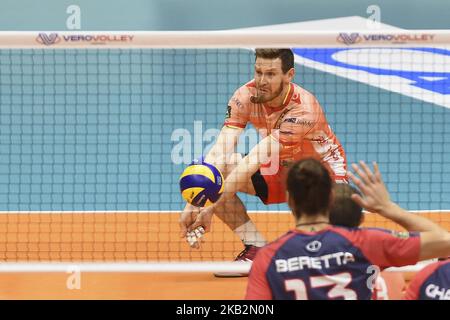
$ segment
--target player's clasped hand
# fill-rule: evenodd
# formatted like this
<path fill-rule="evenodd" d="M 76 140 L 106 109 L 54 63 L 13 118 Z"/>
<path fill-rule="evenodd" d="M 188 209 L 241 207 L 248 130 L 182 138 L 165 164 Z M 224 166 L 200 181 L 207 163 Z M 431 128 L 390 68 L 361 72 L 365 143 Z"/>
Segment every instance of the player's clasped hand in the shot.
<path fill-rule="evenodd" d="M 204 235 L 205 231 L 203 227 L 201 226 L 200 226 L 191 231 L 186 233 L 186 239 L 190 246 L 197 249 L 200 247 L 200 240 L 203 235 Z"/>
<path fill-rule="evenodd" d="M 186 239 L 190 247 L 197 249 L 200 247 L 200 240 L 206 232 L 208 232 L 211 224 L 212 214 L 212 208 L 203 208 L 201 209 L 190 204 L 187 204 L 181 215 L 179 222 L 180 226 L 181 237 Z"/>
<path fill-rule="evenodd" d="M 213 204 L 212 206 L 201 208 L 199 214 L 198 214 L 196 219 L 192 225 L 192 229 L 194 229 L 200 226 L 202 226 L 205 230 L 205 232 L 209 232 L 211 227 L 212 217 L 214 213 L 213 211 L 215 207 Z"/>

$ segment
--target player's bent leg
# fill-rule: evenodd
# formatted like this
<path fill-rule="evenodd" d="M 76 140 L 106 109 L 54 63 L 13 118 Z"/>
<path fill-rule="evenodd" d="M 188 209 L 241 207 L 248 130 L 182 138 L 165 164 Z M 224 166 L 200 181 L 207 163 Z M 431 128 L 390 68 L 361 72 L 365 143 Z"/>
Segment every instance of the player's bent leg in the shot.
<path fill-rule="evenodd" d="M 248 216 L 247 211 L 244 205 L 237 195 L 235 195 L 224 204 L 216 207 L 214 214 L 229 227 L 233 231 L 237 228 L 241 226 L 250 221 L 250 217 Z M 233 171 L 234 169 L 242 159 L 242 155 L 238 153 L 234 153 L 228 160 L 224 170 L 222 173 L 225 179 L 228 177 L 229 173 Z M 238 191 L 252 194 L 256 194 L 250 181 L 248 181 L 244 189 Z"/>
<path fill-rule="evenodd" d="M 215 210 L 215 215 L 220 219 L 240 238 L 244 245 L 244 249 L 239 253 L 235 259 L 237 261 L 252 262 L 259 248 L 266 244 L 265 238 L 260 234 L 255 225 L 250 219 L 246 209 L 240 198 L 236 194 L 224 204 Z M 248 276 L 248 272 L 217 272 L 213 274 L 217 277 L 244 277 Z"/>
<path fill-rule="evenodd" d="M 248 216 L 247 211 L 244 205 L 240 199 L 236 194 L 222 205 L 216 206 L 214 212 L 215 216 L 225 223 L 231 230 L 235 230 L 235 229 L 249 221 L 250 217 Z"/>
<path fill-rule="evenodd" d="M 239 153 L 233 153 L 229 158 L 226 165 L 224 170 L 222 173 L 224 177 L 225 178 L 229 177 L 228 176 L 235 168 L 243 158 L 243 156 Z M 243 192 L 251 195 L 255 195 L 255 191 L 251 177 L 250 179 L 246 179 L 247 181 L 246 185 L 238 192 Z"/>
<path fill-rule="evenodd" d="M 243 251 L 236 257 L 235 261 L 252 261 L 259 248 L 265 245 L 266 241 L 256 228 L 255 224 L 250 219 L 245 206 L 241 200 L 236 194 L 223 205 L 218 206 L 214 212 L 215 216 L 224 222 L 235 234 L 239 236 L 245 247 Z M 241 154 L 234 154 L 227 165 L 225 172 L 223 172 L 224 177 L 227 177 L 230 172 L 234 169 L 242 158 Z M 255 195 L 255 191 L 251 179 L 247 179 L 245 186 L 240 191 L 248 194 Z M 223 273 L 215 273 L 215 276 L 220 277 L 241 277 L 249 275 L 246 273 L 221 272 Z"/>

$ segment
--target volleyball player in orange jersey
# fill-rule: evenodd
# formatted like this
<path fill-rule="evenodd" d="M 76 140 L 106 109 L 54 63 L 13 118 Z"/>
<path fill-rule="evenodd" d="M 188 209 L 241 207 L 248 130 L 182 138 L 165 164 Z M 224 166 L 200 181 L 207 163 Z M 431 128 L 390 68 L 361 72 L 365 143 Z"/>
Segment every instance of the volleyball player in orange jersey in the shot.
<path fill-rule="evenodd" d="M 210 229 L 213 213 L 239 236 L 245 247 L 236 260 L 251 261 L 259 248 L 267 242 L 249 218 L 246 208 L 236 193 L 241 192 L 258 196 L 264 204 L 285 203 L 286 199 L 285 176 L 289 165 L 295 161 L 307 157 L 314 157 L 327 166 L 334 181 L 346 183 L 346 158 L 342 146 L 330 127 L 319 103 L 313 94 L 292 82 L 295 74 L 293 52 L 289 49 L 256 49 L 254 71 L 254 79 L 238 89 L 229 101 L 224 125 L 214 145 L 205 158 L 205 162 L 215 165 L 225 176 L 224 192 L 219 201 L 210 207 L 199 209 L 187 204 L 180 218 L 181 236 L 199 236 L 198 229 L 201 225 L 207 233 Z M 236 154 L 235 150 L 239 137 L 249 122 L 257 129 L 263 139 L 244 157 Z M 199 248 L 199 243 L 191 241 L 191 247 Z"/>

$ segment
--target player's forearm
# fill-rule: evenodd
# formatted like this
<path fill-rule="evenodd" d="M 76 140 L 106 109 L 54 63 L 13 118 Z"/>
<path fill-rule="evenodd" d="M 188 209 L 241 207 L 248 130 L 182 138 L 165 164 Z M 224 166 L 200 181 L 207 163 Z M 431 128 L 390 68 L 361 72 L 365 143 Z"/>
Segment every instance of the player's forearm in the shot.
<path fill-rule="evenodd" d="M 249 153 L 249 155 L 242 159 L 238 165 L 228 176 L 225 180 L 224 189 L 223 193 L 221 197 L 221 201 L 225 201 L 233 197 L 238 191 L 243 189 L 247 184 L 250 180 L 252 175 L 259 169 L 260 163 L 253 157 Z"/>
<path fill-rule="evenodd" d="M 204 159 L 204 161 L 213 165 L 221 172 L 224 172 L 226 166 L 226 162 L 227 154 L 221 147 L 216 144 L 212 148 L 207 154 Z"/>
<path fill-rule="evenodd" d="M 238 129 L 232 129 L 224 127 L 218 137 L 216 142 L 208 153 L 205 157 L 205 162 L 212 164 L 218 168 L 223 173 L 230 157 L 233 153 L 238 140 L 238 138 L 242 130 Z"/>
<path fill-rule="evenodd" d="M 243 158 L 235 168 L 231 172 L 225 180 L 224 191 L 221 197 L 220 201 L 224 201 L 232 197 L 240 190 L 248 184 L 253 174 L 260 168 L 262 164 L 266 163 L 270 160 L 271 150 L 277 153 L 278 149 L 271 137 L 267 137 L 253 148 L 247 156 Z"/>
<path fill-rule="evenodd" d="M 448 232 L 437 224 L 430 220 L 415 214 L 410 213 L 406 211 L 396 204 L 390 201 L 390 204 L 382 209 L 383 212 L 379 212 L 384 216 L 400 225 L 409 231 L 426 232 L 440 232 L 444 233 Z"/>

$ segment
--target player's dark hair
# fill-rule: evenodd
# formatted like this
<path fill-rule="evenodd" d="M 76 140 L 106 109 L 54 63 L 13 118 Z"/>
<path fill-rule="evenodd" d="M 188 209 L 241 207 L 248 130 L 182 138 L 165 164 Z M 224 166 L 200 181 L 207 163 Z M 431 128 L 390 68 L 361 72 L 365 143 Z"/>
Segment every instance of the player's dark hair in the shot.
<path fill-rule="evenodd" d="M 268 59 L 275 59 L 280 58 L 280 59 L 282 63 L 282 69 L 283 73 L 287 73 L 291 68 L 294 68 L 294 57 L 293 53 L 291 49 L 273 49 L 266 48 L 262 49 L 256 49 L 255 54 L 255 59 L 259 57 L 259 58 Z"/>
<path fill-rule="evenodd" d="M 288 173 L 287 182 L 287 189 L 289 193 L 290 200 L 289 202 L 296 218 L 299 218 L 301 214 L 312 216 L 326 212 L 328 210 L 330 203 L 332 187 L 332 181 L 329 172 L 321 162 L 315 159 L 309 158 L 307 159 L 301 160 L 292 165 Z"/>
<path fill-rule="evenodd" d="M 334 225 L 352 228 L 357 227 L 361 224 L 363 220 L 363 216 L 362 207 L 352 200 L 351 197 L 352 194 L 357 194 L 361 195 L 359 191 L 353 187 L 347 184 L 343 183 L 335 184 L 334 185 L 333 189 L 334 193 L 334 200 L 331 206 L 329 215 L 330 223 Z"/>

